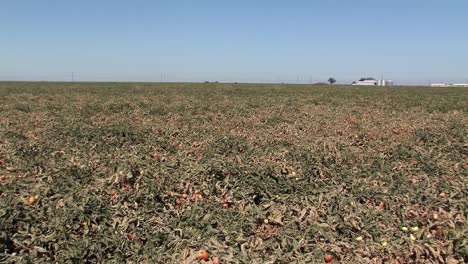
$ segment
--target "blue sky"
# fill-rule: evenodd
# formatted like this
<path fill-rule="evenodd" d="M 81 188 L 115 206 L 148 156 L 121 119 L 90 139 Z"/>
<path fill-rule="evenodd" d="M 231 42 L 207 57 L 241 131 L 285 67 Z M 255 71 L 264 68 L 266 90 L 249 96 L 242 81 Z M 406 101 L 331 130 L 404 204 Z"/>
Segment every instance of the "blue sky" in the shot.
<path fill-rule="evenodd" d="M 165 1 L 121 0 L 82 0 L 78 1 L 48 0 L 13 0 L 0 2 L 0 79 L 53 80 L 69 80 L 73 71 L 77 80 L 156 81 L 190 81 L 209 80 L 232 81 L 279 81 L 298 82 L 323 81 L 332 76 L 342 83 L 366 76 L 383 77 L 407 84 L 435 82 L 468 82 L 468 0 L 462 0 L 281 0 L 238 0 L 234 1 L 208 0 L 169 0 Z"/>

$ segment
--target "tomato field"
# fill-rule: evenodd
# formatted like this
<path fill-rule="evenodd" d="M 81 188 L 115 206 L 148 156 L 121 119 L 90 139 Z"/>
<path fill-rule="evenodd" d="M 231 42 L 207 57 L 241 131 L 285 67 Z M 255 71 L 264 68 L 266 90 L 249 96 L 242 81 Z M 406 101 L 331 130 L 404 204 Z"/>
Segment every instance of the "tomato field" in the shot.
<path fill-rule="evenodd" d="M 390 87 L 359 87 L 322 85 L 179 83 L 82 83 L 0 82 L 0 263 L 331 263 L 464 263 L 468 261 L 467 217 L 468 177 L 468 88 Z"/>

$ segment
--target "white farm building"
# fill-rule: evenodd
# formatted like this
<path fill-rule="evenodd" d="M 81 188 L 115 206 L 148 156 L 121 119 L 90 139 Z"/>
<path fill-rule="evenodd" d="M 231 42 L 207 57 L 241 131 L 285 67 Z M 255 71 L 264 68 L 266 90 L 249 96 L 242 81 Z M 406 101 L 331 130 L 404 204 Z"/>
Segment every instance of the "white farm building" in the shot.
<path fill-rule="evenodd" d="M 439 83 L 435 83 L 430 85 L 432 86 L 430 87 L 468 87 L 468 84 L 447 84 Z"/>
<path fill-rule="evenodd" d="M 377 80 L 373 78 L 361 78 L 360 80 L 356 81 L 353 82 L 352 85 L 361 86 L 393 86 L 393 81 L 391 80 Z"/>

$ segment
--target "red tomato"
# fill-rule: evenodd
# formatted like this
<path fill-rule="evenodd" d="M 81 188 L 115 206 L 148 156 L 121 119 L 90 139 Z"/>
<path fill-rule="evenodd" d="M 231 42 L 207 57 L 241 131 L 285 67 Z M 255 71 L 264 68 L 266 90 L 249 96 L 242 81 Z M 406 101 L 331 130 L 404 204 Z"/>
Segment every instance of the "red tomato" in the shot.
<path fill-rule="evenodd" d="M 127 233 L 127 236 L 128 240 L 132 240 L 133 239 L 133 235 L 129 233 L 128 235 Z"/>
<path fill-rule="evenodd" d="M 182 204 L 182 202 L 180 200 L 176 200 L 175 203 L 177 206 L 181 206 Z"/>
<path fill-rule="evenodd" d="M 199 252 L 199 259 L 207 261 L 208 259 L 209 261 L 209 253 L 206 251 L 203 251 Z"/>
<path fill-rule="evenodd" d="M 326 263 L 331 263 L 333 260 L 333 256 L 329 255 L 325 255 L 324 259 Z"/>
<path fill-rule="evenodd" d="M 215 264 L 219 264 L 220 263 L 219 258 L 220 257 L 214 257 L 213 260 L 213 262 L 211 263 Z"/>

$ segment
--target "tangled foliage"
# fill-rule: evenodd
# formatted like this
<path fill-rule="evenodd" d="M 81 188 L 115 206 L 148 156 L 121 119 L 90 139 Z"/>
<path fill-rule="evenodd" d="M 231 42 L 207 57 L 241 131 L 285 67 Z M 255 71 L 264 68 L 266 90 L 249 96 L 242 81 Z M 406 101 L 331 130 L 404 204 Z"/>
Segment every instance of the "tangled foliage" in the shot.
<path fill-rule="evenodd" d="M 466 208 L 468 163 L 467 158 L 468 90 L 464 88 L 355 87 L 335 86 L 216 84 L 82 83 L 5 83 L 0 84 L 0 263 L 63 263 L 208 263 L 198 257 L 199 250 L 208 250 L 210 261 L 219 256 L 220 263 L 324 263 L 324 255 L 330 255 L 336 263 L 465 263 L 468 255 Z"/>

